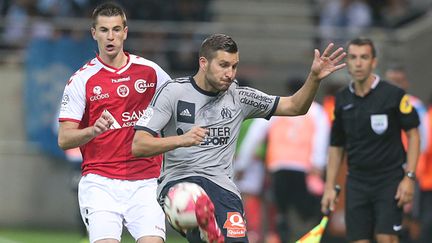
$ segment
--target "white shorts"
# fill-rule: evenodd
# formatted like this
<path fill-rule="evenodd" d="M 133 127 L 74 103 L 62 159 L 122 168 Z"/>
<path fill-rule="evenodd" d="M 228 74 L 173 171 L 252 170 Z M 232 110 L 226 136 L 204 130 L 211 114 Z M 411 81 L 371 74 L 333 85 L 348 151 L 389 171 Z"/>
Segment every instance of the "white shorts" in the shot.
<path fill-rule="evenodd" d="M 153 179 L 130 181 L 124 180 L 112 179 L 93 174 L 89 174 L 82 177 L 79 184 L 78 195 L 81 215 L 89 233 L 90 242 L 92 243 L 98 240 L 110 238 L 121 241 L 123 223 L 136 241 L 143 236 L 159 236 L 165 240 L 165 216 L 160 206 L 157 202 L 156 197 L 157 179 Z"/>

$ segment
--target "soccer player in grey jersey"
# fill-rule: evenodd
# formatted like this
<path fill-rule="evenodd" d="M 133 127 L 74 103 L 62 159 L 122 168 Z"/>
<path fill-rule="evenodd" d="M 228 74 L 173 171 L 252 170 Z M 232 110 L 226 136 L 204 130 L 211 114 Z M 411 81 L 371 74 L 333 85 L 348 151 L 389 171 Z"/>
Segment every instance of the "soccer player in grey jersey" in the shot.
<path fill-rule="evenodd" d="M 186 181 L 198 184 L 206 191 L 209 197 L 197 199 L 196 212 L 199 229 L 186 232 L 186 237 L 191 242 L 202 242 L 201 238 L 209 242 L 247 242 L 246 228 L 243 216 L 243 208 L 240 194 L 233 181 L 233 168 L 232 163 L 238 135 L 242 121 L 249 118 L 269 118 L 273 115 L 292 116 L 305 114 L 311 105 L 321 80 L 337 70 L 343 68 L 345 64 L 341 62 L 345 55 L 341 47 L 332 52 L 333 44 L 329 45 L 321 55 L 318 50 L 314 50 L 314 58 L 309 75 L 302 88 L 292 96 L 284 97 L 269 95 L 252 88 L 240 87 L 235 79 L 239 58 L 238 46 L 231 37 L 223 34 L 214 34 L 203 41 L 199 53 L 199 69 L 195 76 L 176 79 L 168 82 L 158 90 L 145 113 L 135 125 L 136 131 L 132 146 L 132 153 L 136 156 L 149 156 L 164 153 L 164 163 L 159 181 L 158 196 L 161 205 L 169 188 L 179 182 Z"/>

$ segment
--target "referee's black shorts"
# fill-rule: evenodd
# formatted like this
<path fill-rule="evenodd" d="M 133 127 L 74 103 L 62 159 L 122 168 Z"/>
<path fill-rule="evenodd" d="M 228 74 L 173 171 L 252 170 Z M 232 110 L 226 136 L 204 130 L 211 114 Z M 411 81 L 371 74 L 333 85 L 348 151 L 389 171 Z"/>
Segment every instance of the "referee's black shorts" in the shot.
<path fill-rule="evenodd" d="M 373 240 L 375 234 L 384 234 L 397 235 L 401 234 L 402 228 L 402 208 L 398 207 L 395 197 L 398 186 L 404 174 L 399 176 L 366 183 L 366 182 L 355 179 L 348 176 L 346 186 L 346 207 L 345 214 L 347 233 L 347 237 L 349 241 L 363 240 L 366 239 Z"/>

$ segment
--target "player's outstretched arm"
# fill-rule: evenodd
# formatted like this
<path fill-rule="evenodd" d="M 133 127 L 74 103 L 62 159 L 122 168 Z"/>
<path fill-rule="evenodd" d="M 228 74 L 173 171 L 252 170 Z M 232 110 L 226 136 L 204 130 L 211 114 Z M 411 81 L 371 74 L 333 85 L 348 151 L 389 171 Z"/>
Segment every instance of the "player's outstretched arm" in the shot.
<path fill-rule="evenodd" d="M 285 97 L 281 97 L 280 101 L 276 110 L 275 115 L 282 116 L 293 116 L 306 114 L 316 94 L 319 87 L 320 81 L 336 71 L 341 69 L 347 65 L 345 63 L 341 63 L 346 54 L 341 47 L 333 51 L 334 44 L 330 43 L 323 52 L 322 55 L 318 49 L 314 49 L 314 57 L 309 74 L 303 86 L 296 93 L 291 96 Z"/>
<path fill-rule="evenodd" d="M 184 134 L 179 136 L 159 137 L 155 137 L 151 134 L 145 131 L 141 130 L 137 130 L 135 133 L 132 144 L 132 154 L 137 157 L 148 157 L 160 154 L 180 147 L 188 147 L 198 145 L 203 142 L 207 134 L 207 129 L 196 126 Z"/>

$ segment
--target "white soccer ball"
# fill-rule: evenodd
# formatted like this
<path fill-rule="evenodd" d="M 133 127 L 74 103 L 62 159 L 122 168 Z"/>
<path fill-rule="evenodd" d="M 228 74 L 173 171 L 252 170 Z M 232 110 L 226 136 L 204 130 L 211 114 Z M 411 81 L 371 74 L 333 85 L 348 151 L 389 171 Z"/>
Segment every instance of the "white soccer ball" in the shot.
<path fill-rule="evenodd" d="M 197 227 L 198 226 L 195 214 L 195 204 L 198 197 L 202 195 L 206 195 L 205 191 L 198 185 L 194 183 L 186 182 L 182 182 L 177 184 L 170 188 L 165 198 L 164 205 L 164 210 L 168 220 L 173 227 L 178 230 L 181 231 Z"/>

